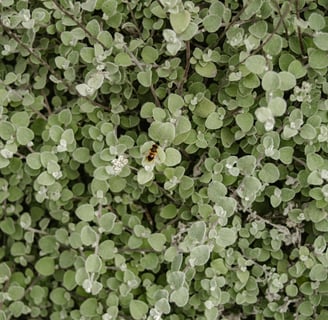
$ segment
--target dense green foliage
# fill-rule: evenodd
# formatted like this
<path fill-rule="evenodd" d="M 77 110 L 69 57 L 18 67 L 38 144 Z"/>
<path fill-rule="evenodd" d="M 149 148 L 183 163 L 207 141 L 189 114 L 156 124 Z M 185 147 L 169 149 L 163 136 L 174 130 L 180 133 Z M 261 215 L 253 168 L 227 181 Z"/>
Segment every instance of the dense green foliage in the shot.
<path fill-rule="evenodd" d="M 107 320 L 114 319 L 157 320 L 274 319 L 328 319 L 328 142 L 328 37 L 327 0 L 206 0 L 80 0 L 1 0 L 0 33 L 0 223 L 1 235 L 0 262 L 0 319 L 77 319 Z"/>

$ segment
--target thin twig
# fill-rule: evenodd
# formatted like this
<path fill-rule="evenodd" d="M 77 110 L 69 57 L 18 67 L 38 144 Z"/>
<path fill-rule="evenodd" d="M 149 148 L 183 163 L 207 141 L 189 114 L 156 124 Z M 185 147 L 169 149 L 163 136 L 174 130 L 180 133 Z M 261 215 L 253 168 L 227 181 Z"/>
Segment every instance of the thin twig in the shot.
<path fill-rule="evenodd" d="M 183 87 L 187 80 L 190 67 L 190 59 L 191 55 L 190 46 L 190 41 L 186 41 L 186 63 L 183 77 L 181 81 L 178 86 L 178 94 L 182 95 L 183 91 Z"/>
<path fill-rule="evenodd" d="M 128 8 L 133 22 L 136 28 L 138 34 L 141 39 L 142 35 L 141 31 L 139 27 L 133 11 L 129 2 L 128 0 L 126 3 Z"/>
<path fill-rule="evenodd" d="M 281 20 L 283 20 L 282 22 L 285 30 L 286 38 L 287 42 L 289 41 L 288 28 L 284 20 L 284 19 Z M 281 9 L 277 0 L 274 0 L 274 2 L 277 8 L 277 10 L 279 14 L 280 18 L 283 16 L 281 12 Z"/>
<path fill-rule="evenodd" d="M 276 33 L 277 31 L 280 27 L 286 17 L 290 11 L 290 6 L 289 9 L 282 15 L 280 17 L 279 21 L 276 26 L 272 32 L 262 43 L 257 49 L 252 52 L 252 55 L 256 55 L 259 51 L 261 51 L 264 46 L 268 43 L 269 43 L 272 38 Z M 238 63 L 236 67 L 245 62 L 248 58 L 249 57 L 245 57 L 242 61 Z"/>
<path fill-rule="evenodd" d="M 73 20 L 88 36 L 95 41 L 100 45 L 106 48 L 106 46 L 99 40 L 88 30 L 86 28 L 77 18 L 64 8 L 55 0 L 53 0 L 53 2 L 59 10 Z"/>
<path fill-rule="evenodd" d="M 39 110 L 36 110 L 31 107 L 32 111 L 38 115 L 39 115 L 39 117 L 46 121 L 48 120 L 46 116 L 42 114 Z"/>
<path fill-rule="evenodd" d="M 109 110 L 109 108 L 104 106 L 98 102 L 94 101 L 88 97 L 83 96 L 79 94 L 76 90 L 74 86 L 73 86 L 68 82 L 56 73 L 56 72 L 48 63 L 48 62 L 38 56 L 35 52 L 19 39 L 19 37 L 11 30 L 3 24 L 1 20 L 0 19 L 0 24 L 3 28 L 5 32 L 21 46 L 25 49 L 43 65 L 53 76 L 66 86 L 66 88 L 70 90 L 75 93 L 75 94 L 81 98 L 85 99 L 96 106 L 106 110 Z"/>
<path fill-rule="evenodd" d="M 241 16 L 246 9 L 248 5 L 247 5 L 242 8 L 238 12 L 232 21 L 228 24 L 220 35 L 218 41 L 221 41 L 226 34 L 227 32 L 230 28 L 231 27 L 238 22 L 239 17 Z"/>
<path fill-rule="evenodd" d="M 124 45 L 124 48 L 126 52 L 130 57 L 133 63 L 137 66 L 140 71 L 145 71 L 145 70 L 144 66 L 140 63 L 136 56 L 132 53 L 126 45 Z M 150 86 L 150 90 L 154 99 L 155 103 L 158 108 L 161 108 L 161 104 L 157 96 L 156 91 L 152 83 Z"/>
<path fill-rule="evenodd" d="M 33 233 L 41 234 L 45 235 L 49 234 L 47 232 L 43 231 L 30 227 L 26 228 L 24 228 L 24 229 Z"/>
<path fill-rule="evenodd" d="M 45 106 L 47 110 L 49 115 L 52 114 L 51 108 L 49 102 L 45 93 L 43 91 L 42 94 L 44 98 Z"/>
<path fill-rule="evenodd" d="M 302 34 L 300 26 L 297 26 L 297 32 L 300 48 L 301 52 L 303 57 L 307 56 L 306 55 L 304 47 L 303 39 L 302 38 Z M 295 0 L 295 4 L 296 14 L 298 20 L 301 20 L 300 15 L 299 4 L 299 0 Z"/>
<path fill-rule="evenodd" d="M 306 167 L 306 163 L 302 160 L 294 156 L 293 157 L 294 161 L 300 164 L 304 167 Z"/>

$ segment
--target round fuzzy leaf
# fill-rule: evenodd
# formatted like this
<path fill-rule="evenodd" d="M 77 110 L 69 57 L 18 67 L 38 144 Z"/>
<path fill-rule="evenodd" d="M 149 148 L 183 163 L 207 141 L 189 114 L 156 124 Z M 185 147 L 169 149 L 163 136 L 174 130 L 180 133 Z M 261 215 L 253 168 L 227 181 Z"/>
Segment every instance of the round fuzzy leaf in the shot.
<path fill-rule="evenodd" d="M 23 298 L 25 292 L 24 288 L 18 285 L 10 285 L 7 292 L 11 300 L 16 301 L 17 301 Z"/>
<path fill-rule="evenodd" d="M 310 301 L 305 301 L 298 305 L 297 311 L 303 316 L 308 318 L 306 319 L 310 319 L 307 317 L 311 317 L 314 311 L 313 308 L 313 306 Z"/>
<path fill-rule="evenodd" d="M 109 189 L 113 192 L 117 193 L 120 192 L 125 189 L 127 181 L 125 181 L 127 180 L 118 176 L 111 176 L 109 180 Z"/>
<path fill-rule="evenodd" d="M 308 153 L 306 157 L 306 163 L 308 167 L 311 171 L 314 171 L 323 168 L 324 164 L 324 159 L 319 155 L 315 153 Z"/>
<path fill-rule="evenodd" d="M 206 231 L 206 225 L 204 221 L 198 221 L 193 223 L 188 232 L 188 235 L 193 239 L 200 243 L 202 243 L 204 240 L 205 235 Z"/>
<path fill-rule="evenodd" d="M 93 298 L 89 298 L 82 302 L 82 303 L 80 306 L 80 311 L 82 316 L 87 317 L 93 317 L 97 315 L 97 311 L 98 307 L 97 299 Z"/>
<path fill-rule="evenodd" d="M 216 15 L 221 18 L 224 16 L 225 11 L 225 7 L 223 3 L 218 1 L 214 1 L 216 2 L 212 2 L 209 8 L 209 13 L 215 15 Z"/>
<path fill-rule="evenodd" d="M 166 156 L 164 164 L 168 166 L 175 166 L 181 162 L 181 155 L 179 151 L 173 148 L 170 147 L 165 150 L 165 152 Z"/>
<path fill-rule="evenodd" d="M 99 224 L 102 229 L 106 232 L 111 232 L 114 227 L 115 222 L 116 218 L 116 216 L 114 213 L 110 212 L 107 213 L 103 215 L 99 218 Z"/>
<path fill-rule="evenodd" d="M 90 88 L 87 84 L 84 83 L 76 85 L 76 89 L 81 96 L 86 97 L 92 95 L 95 91 L 94 89 Z"/>
<path fill-rule="evenodd" d="M 242 82 L 245 87 L 245 88 L 249 88 L 251 89 L 259 87 L 260 83 L 260 81 L 258 76 L 252 73 L 249 73 L 247 76 L 242 79 Z"/>
<path fill-rule="evenodd" d="M 92 63 L 92 62 L 94 58 L 94 49 L 89 47 L 83 47 L 80 51 L 80 55 L 82 59 L 83 60 L 87 63 Z"/>
<path fill-rule="evenodd" d="M 300 131 L 300 135 L 303 139 L 310 140 L 314 139 L 315 138 L 317 134 L 316 130 L 313 126 L 309 124 L 305 124 L 301 129 Z"/>
<path fill-rule="evenodd" d="M 100 257 L 96 254 L 92 254 L 87 257 L 85 264 L 86 271 L 90 273 L 95 273 L 99 272 L 102 266 L 102 261 Z"/>
<path fill-rule="evenodd" d="M 102 85 L 104 80 L 104 75 L 101 73 L 94 73 L 87 82 L 87 86 L 92 90 L 94 91 L 100 88 L 101 88 Z"/>
<path fill-rule="evenodd" d="M 241 17 L 242 20 L 247 20 L 251 18 L 254 15 L 260 10 L 262 4 L 262 0 L 252 0 L 254 1 L 250 1 L 247 6 L 246 6 L 244 11 L 242 12 Z"/>
<path fill-rule="evenodd" d="M 223 122 L 220 115 L 216 112 L 211 112 L 213 113 L 209 114 L 205 122 L 205 125 L 208 129 L 213 130 L 221 128 L 223 124 Z"/>
<path fill-rule="evenodd" d="M 291 285 L 287 285 L 285 290 L 287 295 L 290 297 L 293 297 L 297 296 L 298 292 L 298 287 L 296 285 L 290 284 Z"/>
<path fill-rule="evenodd" d="M 158 50 L 154 48 L 149 46 L 145 46 L 142 51 L 141 54 L 141 56 L 144 62 L 150 64 L 154 63 L 157 59 L 159 55 L 158 52 Z"/>
<path fill-rule="evenodd" d="M 15 224 L 12 218 L 9 217 L 4 219 L 0 222 L 0 227 L 1 229 L 5 234 L 12 235 L 15 233 Z"/>
<path fill-rule="evenodd" d="M 273 34 L 273 35 L 270 39 L 270 41 L 266 43 L 263 47 L 264 52 L 272 56 L 276 56 L 277 55 L 281 52 L 283 44 L 283 40 L 281 36 L 277 34 Z"/>
<path fill-rule="evenodd" d="M 313 266 L 309 274 L 310 279 L 313 281 L 325 281 L 327 278 L 328 272 L 327 267 L 326 267 L 321 264 L 317 264 Z"/>
<path fill-rule="evenodd" d="M 277 90 L 278 87 L 279 89 L 280 84 L 280 80 L 279 76 L 276 72 L 272 71 L 269 71 L 265 73 L 262 80 L 262 86 L 265 91 L 273 91 Z"/>
<path fill-rule="evenodd" d="M 238 159 L 237 164 L 237 166 L 241 173 L 245 174 L 246 175 L 252 175 L 256 167 L 256 159 L 254 156 L 250 155 L 246 155 Z"/>
<path fill-rule="evenodd" d="M 227 192 L 227 189 L 225 185 L 221 182 L 217 181 L 214 181 L 210 183 L 208 187 L 208 198 L 212 201 L 218 203 L 221 201 L 221 197 L 225 196 Z"/>
<path fill-rule="evenodd" d="M 177 55 L 178 52 L 181 48 L 181 43 L 176 41 L 174 42 L 168 42 L 167 45 L 167 50 L 170 55 L 173 56 Z M 164 38 L 165 38 L 165 34 L 163 33 L 164 34 Z M 166 31 L 165 29 L 164 32 Z M 167 30 L 170 31 L 172 30 Z"/>
<path fill-rule="evenodd" d="M 150 181 L 154 178 L 154 173 L 151 171 L 147 171 L 143 168 L 142 168 L 138 171 L 137 178 L 138 183 L 142 185 L 145 184 Z"/>
<path fill-rule="evenodd" d="M 284 91 L 287 91 L 293 89 L 296 85 L 296 78 L 292 73 L 284 71 L 283 71 L 278 74 L 280 81 L 280 89 Z"/>
<path fill-rule="evenodd" d="M 311 172 L 307 178 L 307 183 L 309 184 L 316 185 L 320 185 L 324 182 L 323 181 L 319 172 L 318 171 L 314 171 L 312 172 Z"/>
<path fill-rule="evenodd" d="M 150 235 L 147 240 L 151 247 L 156 251 L 160 252 L 164 250 L 164 245 L 166 241 L 166 237 L 162 234 L 160 233 L 156 233 Z"/>
<path fill-rule="evenodd" d="M 266 35 L 268 27 L 266 22 L 264 21 L 259 21 L 253 24 L 249 27 L 249 32 L 254 36 L 260 39 L 261 39 Z"/>
<path fill-rule="evenodd" d="M 266 107 L 260 107 L 256 109 L 255 114 L 258 120 L 263 123 L 267 121 L 268 120 L 272 119 L 273 115 L 271 109 L 270 109 Z"/>
<path fill-rule="evenodd" d="M 273 183 L 277 181 L 279 179 L 280 175 L 279 169 L 273 164 L 271 163 L 266 163 L 262 168 L 259 173 L 259 178 L 264 182 L 269 183 Z"/>
<path fill-rule="evenodd" d="M 173 113 L 178 110 L 182 108 L 184 105 L 184 101 L 182 97 L 176 94 L 170 94 L 168 98 L 168 109 L 169 109 L 171 113 Z"/>
<path fill-rule="evenodd" d="M 322 69 L 327 67 L 328 65 L 328 54 L 327 52 L 315 49 L 314 49 L 310 51 L 309 56 L 309 64 L 311 68 L 316 69 Z"/>
<path fill-rule="evenodd" d="M 75 212 L 77 216 L 80 220 L 88 222 L 88 221 L 92 221 L 94 219 L 95 215 L 94 209 L 92 205 L 88 204 L 83 204 L 77 208 Z"/>
<path fill-rule="evenodd" d="M 160 214 L 161 217 L 165 219 L 173 219 L 177 214 L 177 209 L 173 204 L 169 204 L 167 205 L 161 209 Z"/>
<path fill-rule="evenodd" d="M 179 34 L 179 38 L 184 41 L 188 41 L 190 40 L 197 34 L 198 30 L 198 25 L 196 23 L 192 22 L 190 22 L 187 28 L 183 33 Z"/>
<path fill-rule="evenodd" d="M 112 35 L 107 31 L 102 31 L 97 35 L 97 39 L 107 48 L 111 48 L 113 41 Z M 117 1 L 115 0 L 109 0 L 115 2 Z"/>
<path fill-rule="evenodd" d="M 196 64 L 195 69 L 197 73 L 203 77 L 208 78 L 214 78 L 217 74 L 217 70 L 216 65 L 212 62 L 208 62 L 204 65 Z"/>
<path fill-rule="evenodd" d="M 68 109 L 64 109 L 66 110 L 62 110 L 58 115 L 58 118 L 59 122 L 65 125 L 66 126 L 68 126 L 72 121 L 72 114 L 70 110 Z"/>
<path fill-rule="evenodd" d="M 173 141 L 175 137 L 175 127 L 172 123 L 166 122 L 167 123 L 162 123 L 158 121 L 155 121 L 150 125 L 149 130 L 149 135 L 153 140 L 162 142 L 164 143 Z"/>
<path fill-rule="evenodd" d="M 40 169 L 42 165 L 41 162 L 40 157 L 40 153 L 34 152 L 36 153 L 31 153 L 27 155 L 26 160 L 27 165 L 31 168 L 35 170 L 36 170 Z"/>
<path fill-rule="evenodd" d="M 190 258 L 191 261 L 189 262 L 194 266 L 198 266 L 205 265 L 209 259 L 210 255 L 210 249 L 208 245 L 200 245 L 191 249 Z"/>
<path fill-rule="evenodd" d="M 21 112 L 17 112 L 12 115 L 11 119 L 11 123 L 17 127 L 27 127 L 29 126 L 30 118 L 29 114 L 27 112 L 23 111 Z"/>
<path fill-rule="evenodd" d="M 2 120 L 0 122 L 0 138 L 1 138 L 6 141 L 7 140 L 9 140 L 14 134 L 15 130 L 13 125 L 9 122 Z"/>
<path fill-rule="evenodd" d="M 182 287 L 172 292 L 170 297 L 170 301 L 174 302 L 178 307 L 182 307 L 186 305 L 188 303 L 189 297 L 189 292 L 187 288 L 186 287 Z"/>
<path fill-rule="evenodd" d="M 52 290 L 50 294 L 50 299 L 54 304 L 59 305 L 65 305 L 68 301 L 66 297 L 68 296 L 66 294 L 65 296 L 66 291 L 64 288 L 60 288 L 60 287 Z"/>
<path fill-rule="evenodd" d="M 140 320 L 144 318 L 148 311 L 148 306 L 145 302 L 138 300 L 131 300 L 129 306 L 130 313 L 133 319 L 138 320 Z"/>
<path fill-rule="evenodd" d="M 161 108 L 157 108 L 157 107 L 152 110 L 154 120 L 157 121 L 161 122 L 165 120 L 167 116 L 167 113 Z"/>
<path fill-rule="evenodd" d="M 99 2 L 102 3 L 101 8 L 104 13 L 109 17 L 112 17 L 116 12 L 117 6 L 118 4 L 116 0 L 107 0 Z"/>
<path fill-rule="evenodd" d="M 184 32 L 187 29 L 191 19 L 190 13 L 188 11 L 184 10 L 182 12 L 176 13 L 171 13 L 170 16 L 170 22 L 173 29 L 177 34 Z"/>
<path fill-rule="evenodd" d="M 328 33 L 324 32 L 317 34 L 313 39 L 314 44 L 321 50 L 328 51 Z"/>
<path fill-rule="evenodd" d="M 78 147 L 80 148 L 77 148 L 73 151 L 72 156 L 74 160 L 80 163 L 87 163 L 89 161 L 90 157 L 90 153 L 88 148 L 82 147 Z"/>
<path fill-rule="evenodd" d="M 37 181 L 40 185 L 49 186 L 54 184 L 55 183 L 55 179 L 52 175 L 47 172 L 43 172 L 38 176 Z"/>
<path fill-rule="evenodd" d="M 170 304 L 166 298 L 162 298 L 155 302 L 155 308 L 160 312 L 165 314 L 169 314 L 171 310 Z"/>
<path fill-rule="evenodd" d="M 16 132 L 16 136 L 17 142 L 21 145 L 25 145 L 32 141 L 34 137 L 34 133 L 31 129 L 24 127 L 18 127 Z"/>
<path fill-rule="evenodd" d="M 296 79 L 299 79 L 305 76 L 307 72 L 306 68 L 303 65 L 300 61 L 296 60 L 293 60 L 288 67 L 288 72 L 294 75 Z"/>
<path fill-rule="evenodd" d="M 209 32 L 215 32 L 220 28 L 222 20 L 221 22 L 221 18 L 216 15 L 212 14 L 208 15 L 203 19 L 203 25 L 206 31 Z"/>
<path fill-rule="evenodd" d="M 312 29 L 316 31 L 319 31 L 323 29 L 326 25 L 325 17 L 323 15 L 316 12 L 312 12 L 314 13 L 311 13 L 308 19 L 309 27 Z"/>
<path fill-rule="evenodd" d="M 50 257 L 43 257 L 37 261 L 35 265 L 35 270 L 36 268 L 37 272 L 43 276 L 48 276 L 53 275 L 54 271 L 55 273 L 55 268 L 54 259 Z"/>
<path fill-rule="evenodd" d="M 151 70 L 147 70 L 149 71 L 142 71 L 137 74 L 137 78 L 140 84 L 144 86 L 145 87 L 150 87 L 152 83 L 152 74 Z"/>
<path fill-rule="evenodd" d="M 150 102 L 146 102 L 146 103 L 142 105 L 140 113 L 141 118 L 149 118 L 153 116 L 153 111 L 156 107 L 156 105 L 154 103 Z"/>
<path fill-rule="evenodd" d="M 250 113 L 240 113 L 242 114 L 238 114 L 235 119 L 237 124 L 242 131 L 244 132 L 248 132 L 253 127 L 254 119 L 252 114 Z"/>
<path fill-rule="evenodd" d="M 121 52 L 116 55 L 114 60 L 115 64 L 116 64 L 123 67 L 127 67 L 132 65 L 133 64 L 130 57 L 127 53 Z"/>
<path fill-rule="evenodd" d="M 81 240 L 84 245 L 87 246 L 93 245 L 97 240 L 97 234 L 95 230 L 88 225 L 87 225 L 83 227 L 81 231 Z"/>
<path fill-rule="evenodd" d="M 327 244 L 325 239 L 323 235 L 322 237 L 321 235 L 317 237 L 314 242 L 313 245 L 315 253 L 320 254 L 324 252 L 326 248 Z"/>
<path fill-rule="evenodd" d="M 106 240 L 102 242 L 101 242 L 99 246 L 99 256 L 104 260 L 109 260 L 114 258 L 117 250 L 113 241 L 111 240 Z"/>
<path fill-rule="evenodd" d="M 6 74 L 4 82 L 5 85 L 8 85 L 15 82 L 17 79 L 17 77 L 15 73 L 11 72 L 10 72 Z"/>
<path fill-rule="evenodd" d="M 245 63 L 246 66 L 249 71 L 255 74 L 262 74 L 265 70 L 266 65 L 266 61 L 264 57 L 261 55 L 256 55 L 248 57 Z"/>
<path fill-rule="evenodd" d="M 285 113 L 287 108 L 287 104 L 285 100 L 284 99 L 279 97 L 275 97 L 269 101 L 268 107 L 271 111 L 273 116 L 281 116 Z"/>
<path fill-rule="evenodd" d="M 235 229 L 231 228 L 224 228 L 226 227 L 222 228 L 217 232 L 217 236 L 216 241 L 217 245 L 221 246 L 222 247 L 227 247 L 232 245 L 236 242 L 237 238 L 237 233 Z"/>
<path fill-rule="evenodd" d="M 211 113 L 215 111 L 216 107 L 216 105 L 210 100 L 206 98 L 203 98 L 196 107 L 196 108 L 194 111 L 194 113 L 198 116 L 202 118 L 207 118 Z"/>
<path fill-rule="evenodd" d="M 285 146 L 287 147 L 281 147 L 283 148 L 279 149 L 279 158 L 282 163 L 287 164 L 291 164 L 293 160 L 293 156 L 294 150 L 292 147 Z"/>
<path fill-rule="evenodd" d="M 184 116 L 181 116 L 177 118 L 176 125 L 176 134 L 178 135 L 182 134 L 187 133 L 191 130 L 191 123 L 188 118 Z"/>
<path fill-rule="evenodd" d="M 11 275 L 11 270 L 6 263 L 2 262 L 1 264 L 0 262 L 0 283 L 2 284 L 6 282 L 7 282 Z"/>

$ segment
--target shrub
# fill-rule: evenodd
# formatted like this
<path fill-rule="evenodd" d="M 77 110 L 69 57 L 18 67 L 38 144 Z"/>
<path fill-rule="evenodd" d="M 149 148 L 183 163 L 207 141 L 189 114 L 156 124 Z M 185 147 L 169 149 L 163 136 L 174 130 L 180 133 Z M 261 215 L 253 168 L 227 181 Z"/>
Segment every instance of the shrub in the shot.
<path fill-rule="evenodd" d="M 328 52 L 327 1 L 293 0 L 204 1 L 160 0 L 84 0 L 25 1 L 1 0 L 0 164 L 0 223 L 2 246 L 0 250 L 0 319 L 171 319 L 326 319 L 328 303 L 328 222 L 327 218 L 328 196 L 328 117 L 327 82 Z"/>

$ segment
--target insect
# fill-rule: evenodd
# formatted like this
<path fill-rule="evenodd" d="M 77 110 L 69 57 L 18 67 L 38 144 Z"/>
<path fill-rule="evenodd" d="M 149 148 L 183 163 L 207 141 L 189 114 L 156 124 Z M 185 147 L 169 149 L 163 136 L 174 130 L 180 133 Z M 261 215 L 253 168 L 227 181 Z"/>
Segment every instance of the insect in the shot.
<path fill-rule="evenodd" d="M 157 154 L 158 149 L 158 145 L 157 144 L 153 144 L 149 151 L 147 157 L 146 155 L 146 159 L 150 162 L 154 160 Z"/>

